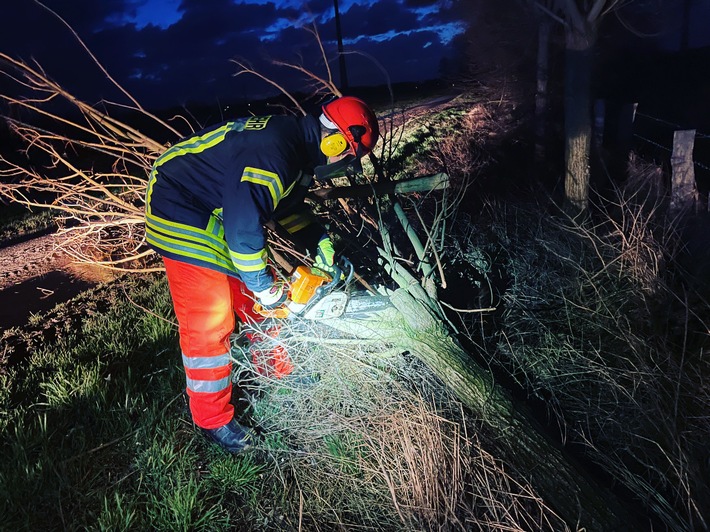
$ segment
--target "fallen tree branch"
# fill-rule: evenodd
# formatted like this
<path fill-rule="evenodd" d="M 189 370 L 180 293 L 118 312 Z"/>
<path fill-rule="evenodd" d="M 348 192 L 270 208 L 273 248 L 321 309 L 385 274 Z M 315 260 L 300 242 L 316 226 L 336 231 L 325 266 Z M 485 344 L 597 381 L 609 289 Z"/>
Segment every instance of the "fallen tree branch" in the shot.
<path fill-rule="evenodd" d="M 312 191 L 310 195 L 316 199 L 324 200 L 329 199 L 380 196 L 393 193 L 400 194 L 447 189 L 450 184 L 449 176 L 444 173 L 439 173 L 434 175 L 399 181 L 394 182 L 390 181 L 373 183 L 365 185 L 356 185 L 343 187 L 323 188 Z"/>

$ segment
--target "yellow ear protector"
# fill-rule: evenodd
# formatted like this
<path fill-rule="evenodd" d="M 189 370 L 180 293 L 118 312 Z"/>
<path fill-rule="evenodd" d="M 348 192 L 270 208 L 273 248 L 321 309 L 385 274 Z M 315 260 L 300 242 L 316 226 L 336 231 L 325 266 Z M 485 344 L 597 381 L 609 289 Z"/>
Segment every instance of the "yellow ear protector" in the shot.
<path fill-rule="evenodd" d="M 333 157 L 342 154 L 348 147 L 347 141 L 343 134 L 338 132 L 326 136 L 321 140 L 320 147 L 321 151 L 328 157 Z"/>

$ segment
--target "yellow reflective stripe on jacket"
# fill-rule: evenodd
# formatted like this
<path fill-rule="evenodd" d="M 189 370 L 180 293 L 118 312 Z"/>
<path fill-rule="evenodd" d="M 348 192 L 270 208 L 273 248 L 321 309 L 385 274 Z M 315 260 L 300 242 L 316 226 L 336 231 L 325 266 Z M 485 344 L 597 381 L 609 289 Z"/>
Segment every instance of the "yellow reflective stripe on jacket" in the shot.
<path fill-rule="evenodd" d="M 225 240 L 212 232 L 217 229 L 217 221 L 210 220 L 207 231 L 184 224 L 163 219 L 148 212 L 146 216 L 146 238 L 148 243 L 171 253 L 204 261 L 232 271 L 257 272 L 267 267 L 267 253 L 265 249 L 252 253 L 245 254 L 229 250 Z M 218 231 L 221 235 L 224 231 Z"/>
<path fill-rule="evenodd" d="M 151 209 L 151 198 L 154 184 L 156 180 L 157 176 L 157 171 L 154 167 L 150 173 L 146 191 L 146 200 L 145 198 L 146 213 L 150 213 Z"/>
<path fill-rule="evenodd" d="M 246 254 L 233 251 L 230 250 L 230 255 L 233 263 L 237 270 L 248 272 L 253 272 L 260 271 L 267 267 L 267 253 L 265 248 L 257 252 Z"/>
<path fill-rule="evenodd" d="M 205 230 L 166 220 L 151 214 L 146 215 L 146 239 L 148 243 L 160 249 L 179 255 L 203 261 L 231 271 L 235 271 L 235 267 L 229 255 L 229 251 L 225 241 L 216 237 Z"/>
<path fill-rule="evenodd" d="M 275 209 L 279 201 L 284 195 L 283 185 L 279 177 L 276 173 L 252 167 L 246 167 L 242 175 L 241 182 L 249 182 L 265 186 L 267 187 L 271 195 L 273 208 Z"/>
<path fill-rule="evenodd" d="M 169 237 L 153 232 L 148 228 L 146 232 L 146 241 L 150 244 L 158 248 L 176 255 L 195 259 L 218 266 L 229 271 L 235 271 L 235 268 L 230 259 L 225 259 L 218 251 L 210 247 L 196 245 L 180 240 Z"/>
<path fill-rule="evenodd" d="M 214 146 L 223 140 L 227 134 L 234 129 L 235 122 L 227 122 L 223 126 L 199 136 L 191 137 L 173 146 L 156 159 L 150 174 L 146 195 L 146 205 L 150 210 L 150 200 L 154 183 L 157 177 L 157 170 L 159 166 L 178 156 L 190 153 L 199 153 Z"/>
<path fill-rule="evenodd" d="M 221 254 L 228 259 L 228 252 L 225 240 L 210 231 L 162 218 L 150 213 L 146 213 L 146 226 L 158 232 L 184 240 L 209 246 L 211 248 L 223 250 Z"/>
<path fill-rule="evenodd" d="M 223 209 L 219 207 L 218 209 L 214 209 L 210 217 L 206 230 L 211 234 L 220 239 L 223 239 L 224 235 L 224 230 L 222 222 L 222 215 Z"/>
<path fill-rule="evenodd" d="M 180 142 L 169 149 L 155 161 L 154 168 L 156 168 L 175 157 L 189 153 L 199 153 L 214 146 L 223 140 L 227 134 L 234 129 L 234 122 L 228 122 L 222 126 L 199 136 L 192 137 Z"/>
<path fill-rule="evenodd" d="M 281 226 L 282 226 L 291 234 L 295 233 L 306 227 L 312 223 L 311 217 L 298 213 L 286 217 L 278 221 Z"/>

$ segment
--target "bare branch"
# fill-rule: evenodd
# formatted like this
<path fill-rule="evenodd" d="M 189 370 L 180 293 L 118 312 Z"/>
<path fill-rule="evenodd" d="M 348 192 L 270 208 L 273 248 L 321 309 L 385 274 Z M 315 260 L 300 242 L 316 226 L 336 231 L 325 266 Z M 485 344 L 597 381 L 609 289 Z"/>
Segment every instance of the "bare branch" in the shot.
<path fill-rule="evenodd" d="M 233 75 L 234 77 L 245 74 L 250 74 L 259 78 L 273 86 L 283 93 L 304 116 L 306 112 L 298 102 L 283 86 L 255 70 L 245 62 L 233 58 L 231 61 L 238 65 L 242 69 Z"/>
<path fill-rule="evenodd" d="M 138 101 L 119 84 L 113 78 L 103 66 L 100 62 L 86 45 L 73 28 L 57 13 L 38 0 L 34 0 L 36 4 L 43 8 L 53 15 L 56 18 L 63 23 L 89 55 L 102 72 L 111 82 L 117 88 L 133 103 L 137 109 L 143 110 L 142 106 L 138 102 Z"/>
<path fill-rule="evenodd" d="M 563 18 L 559 16 L 555 13 L 548 7 L 540 2 L 534 2 L 533 5 L 557 22 L 561 24 L 566 28 L 569 27 L 568 22 Z"/>
<path fill-rule="evenodd" d="M 338 89 L 333 80 L 332 73 L 328 59 L 323 44 L 322 40 L 320 37 L 316 24 L 314 23 L 311 28 L 306 28 L 315 38 L 318 44 L 327 74 L 328 85 L 333 95 L 337 97 L 341 97 L 342 93 Z"/>

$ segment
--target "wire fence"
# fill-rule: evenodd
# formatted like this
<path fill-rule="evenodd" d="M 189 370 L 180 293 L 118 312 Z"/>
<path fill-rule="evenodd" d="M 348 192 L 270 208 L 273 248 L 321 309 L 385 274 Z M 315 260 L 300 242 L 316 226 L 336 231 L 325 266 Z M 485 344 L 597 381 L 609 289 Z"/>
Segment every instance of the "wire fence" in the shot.
<path fill-rule="evenodd" d="M 679 178 L 682 182 L 683 168 L 689 169 L 691 163 L 694 170 L 694 180 L 697 194 L 699 193 L 697 208 L 710 210 L 710 135 L 691 127 L 681 125 L 668 120 L 640 112 L 634 108 L 632 123 L 631 134 L 642 158 L 648 158 L 649 154 L 657 163 L 659 159 L 673 167 L 673 179 L 675 180 L 676 166 L 678 166 Z M 677 154 L 679 161 L 673 161 L 673 154 L 676 143 L 679 150 Z M 691 138 L 689 134 L 676 136 L 679 131 L 695 131 Z M 691 139 L 692 139 L 692 153 L 689 152 Z M 651 148 L 645 151 L 643 145 Z M 684 189 L 681 184 L 679 190 Z"/>
<path fill-rule="evenodd" d="M 657 140 L 650 138 L 648 134 L 644 135 L 637 132 L 638 126 L 636 118 L 641 118 L 657 125 L 665 129 L 666 133 L 681 130 L 694 129 L 670 121 L 637 111 L 634 114 L 635 118 L 634 122 L 634 138 L 670 154 L 672 154 L 672 147 L 664 144 Z M 697 142 L 710 140 L 710 135 L 696 130 L 695 137 L 696 142 L 695 144 L 693 160 L 694 167 L 705 172 L 710 176 L 710 144 L 706 146 L 703 142 Z M 699 156 L 702 157 L 707 157 L 709 162 L 700 161 L 695 158 Z"/>
<path fill-rule="evenodd" d="M 688 129 L 690 128 L 666 120 L 643 113 L 636 111 L 635 115 L 669 126 L 676 130 L 681 130 Z M 710 135 L 702 133 L 696 132 L 696 138 L 703 138 L 710 139 Z"/>

